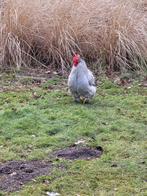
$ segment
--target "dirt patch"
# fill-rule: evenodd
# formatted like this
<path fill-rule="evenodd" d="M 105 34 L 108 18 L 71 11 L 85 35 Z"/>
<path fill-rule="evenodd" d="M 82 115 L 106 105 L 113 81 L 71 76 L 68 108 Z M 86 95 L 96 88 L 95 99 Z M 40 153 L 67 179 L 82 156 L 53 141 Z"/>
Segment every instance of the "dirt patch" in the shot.
<path fill-rule="evenodd" d="M 72 160 L 81 159 L 87 160 L 91 159 L 98 158 L 102 155 L 103 151 L 102 147 L 93 148 L 83 147 L 72 147 L 62 150 L 59 151 L 54 154 L 59 158 L 63 158 Z"/>
<path fill-rule="evenodd" d="M 30 161 L 26 162 L 20 161 L 11 161 L 4 164 L 0 165 L 0 190 L 10 192 L 15 191 L 20 189 L 22 185 L 30 181 L 36 177 L 44 175 L 49 175 L 49 172 L 50 174 L 52 168 L 52 164 L 51 162 L 37 161 Z"/>
<path fill-rule="evenodd" d="M 1 191 L 10 192 L 16 191 L 20 189 L 23 185 L 39 176 L 48 175 L 50 174 L 53 168 L 53 163 L 49 161 L 10 161 L 8 162 L 0 165 L 0 189 Z M 58 151 L 53 154 L 53 156 L 55 156 L 58 158 L 63 158 L 72 160 L 83 159 L 87 160 L 91 159 L 98 158 L 102 155 L 103 151 L 104 150 L 100 147 L 94 148 L 75 146 L 74 147 L 70 147 L 66 149 Z M 64 168 L 61 164 L 59 168 L 63 169 Z"/>

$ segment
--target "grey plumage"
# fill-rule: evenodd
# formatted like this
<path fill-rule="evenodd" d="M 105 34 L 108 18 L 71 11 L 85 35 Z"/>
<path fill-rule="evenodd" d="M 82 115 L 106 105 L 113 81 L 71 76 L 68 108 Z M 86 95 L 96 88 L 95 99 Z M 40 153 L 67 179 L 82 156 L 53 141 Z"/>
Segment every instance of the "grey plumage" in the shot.
<path fill-rule="evenodd" d="M 70 74 L 68 80 L 68 85 L 71 93 L 75 99 L 75 101 L 79 101 L 78 102 L 82 99 L 86 99 L 84 100 L 89 101 L 91 100 L 94 95 L 95 97 L 96 92 L 95 79 L 91 71 L 88 69 L 86 64 L 84 60 L 80 59 L 80 61 L 77 66 L 73 66 Z"/>

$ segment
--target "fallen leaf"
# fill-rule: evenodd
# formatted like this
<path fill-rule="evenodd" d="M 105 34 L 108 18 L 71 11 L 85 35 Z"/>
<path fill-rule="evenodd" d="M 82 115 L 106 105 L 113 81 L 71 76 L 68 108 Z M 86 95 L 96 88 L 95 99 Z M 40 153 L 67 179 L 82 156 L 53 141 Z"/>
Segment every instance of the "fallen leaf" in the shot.
<path fill-rule="evenodd" d="M 85 142 L 85 140 L 81 140 L 83 139 L 79 140 L 76 142 L 75 141 L 75 145 L 84 144 Z"/>
<path fill-rule="evenodd" d="M 47 192 L 45 193 L 49 196 L 59 196 L 61 194 L 54 192 Z"/>

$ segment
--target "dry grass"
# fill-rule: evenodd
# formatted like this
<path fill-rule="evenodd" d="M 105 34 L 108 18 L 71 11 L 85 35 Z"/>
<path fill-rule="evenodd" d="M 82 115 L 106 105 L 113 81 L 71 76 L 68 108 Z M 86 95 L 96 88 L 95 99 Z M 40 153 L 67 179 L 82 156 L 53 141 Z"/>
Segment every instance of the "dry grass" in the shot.
<path fill-rule="evenodd" d="M 0 37 L 0 64 L 4 66 L 17 66 L 18 69 L 22 66 L 39 66 L 37 65 L 46 66 L 52 65 L 62 69 L 63 71 L 67 69 L 70 63 L 72 55 L 77 51 L 89 61 L 92 62 L 97 62 L 97 65 L 103 64 L 112 68 L 137 67 L 141 69 L 147 68 L 146 64 L 147 54 L 147 0 L 134 0 L 130 2 L 129 0 L 47 0 L 33 0 L 28 2 L 28 0 L 4 0 L 3 6 L 1 6 Z"/>

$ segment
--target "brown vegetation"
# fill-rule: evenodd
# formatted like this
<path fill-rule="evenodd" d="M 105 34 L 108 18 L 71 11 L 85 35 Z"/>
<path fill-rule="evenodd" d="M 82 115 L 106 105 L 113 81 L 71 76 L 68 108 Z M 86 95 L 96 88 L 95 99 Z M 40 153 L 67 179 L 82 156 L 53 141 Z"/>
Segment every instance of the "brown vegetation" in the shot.
<path fill-rule="evenodd" d="M 61 0 L 34 0 L 30 1 L 26 0 L 4 0 L 1 4 L 0 39 L 0 64 L 3 66 L 17 66 L 18 69 L 22 66 L 39 66 L 37 65 L 47 66 L 51 65 L 64 70 L 69 66 L 73 54 L 77 51 L 90 62 L 94 62 L 97 66 L 102 65 L 107 65 L 112 68 L 117 68 L 122 69 L 125 67 L 138 67 L 142 69 L 147 68 L 146 64 L 147 54 L 147 14 L 146 10 L 147 0 Z"/>

